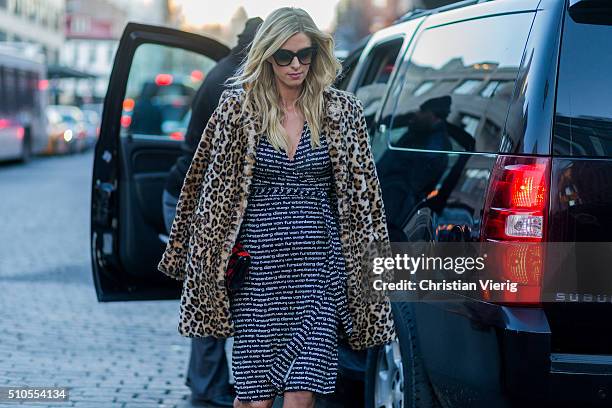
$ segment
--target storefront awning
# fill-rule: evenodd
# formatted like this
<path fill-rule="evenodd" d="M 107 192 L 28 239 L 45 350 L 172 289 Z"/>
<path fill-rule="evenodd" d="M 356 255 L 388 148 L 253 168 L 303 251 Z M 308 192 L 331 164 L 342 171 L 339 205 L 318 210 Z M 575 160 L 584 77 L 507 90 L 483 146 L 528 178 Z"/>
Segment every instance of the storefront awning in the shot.
<path fill-rule="evenodd" d="M 97 75 L 92 74 L 82 71 L 77 70 L 66 66 L 56 64 L 52 64 L 47 66 L 47 74 L 48 78 L 52 79 L 69 78 L 97 78 Z"/>

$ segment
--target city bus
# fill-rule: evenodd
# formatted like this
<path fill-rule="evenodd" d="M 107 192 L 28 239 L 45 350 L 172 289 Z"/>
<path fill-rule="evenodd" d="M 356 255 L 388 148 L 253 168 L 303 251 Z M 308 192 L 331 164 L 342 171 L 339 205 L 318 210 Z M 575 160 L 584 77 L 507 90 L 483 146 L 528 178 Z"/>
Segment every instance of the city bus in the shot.
<path fill-rule="evenodd" d="M 16 43 L 0 43 L 0 161 L 9 160 L 19 160 L 26 163 L 31 156 L 40 153 L 46 148 L 48 140 L 45 110 L 47 99 L 48 80 L 44 56 L 40 51 L 29 45 L 23 45 Z"/>

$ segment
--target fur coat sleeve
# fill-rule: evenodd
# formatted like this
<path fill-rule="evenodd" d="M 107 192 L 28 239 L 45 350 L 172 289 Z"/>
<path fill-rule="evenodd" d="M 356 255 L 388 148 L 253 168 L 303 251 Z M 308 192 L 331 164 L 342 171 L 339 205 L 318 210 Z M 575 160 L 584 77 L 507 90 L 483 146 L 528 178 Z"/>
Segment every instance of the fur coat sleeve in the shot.
<path fill-rule="evenodd" d="M 173 279 L 184 280 L 190 235 L 192 235 L 192 218 L 201 192 L 203 175 L 209 165 L 213 154 L 212 149 L 219 144 L 217 139 L 224 136 L 229 129 L 222 119 L 221 113 L 227 110 L 232 101 L 230 97 L 231 91 L 226 89 L 221 95 L 219 103 L 206 125 L 183 183 L 182 189 L 177 202 L 176 213 L 171 229 L 167 245 L 158 266 L 159 270 Z"/>

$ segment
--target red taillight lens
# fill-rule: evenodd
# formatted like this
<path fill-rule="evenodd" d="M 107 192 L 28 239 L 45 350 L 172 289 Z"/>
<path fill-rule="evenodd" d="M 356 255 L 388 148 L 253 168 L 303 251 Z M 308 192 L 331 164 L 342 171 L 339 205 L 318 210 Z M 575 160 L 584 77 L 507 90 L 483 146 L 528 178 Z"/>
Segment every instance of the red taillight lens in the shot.
<path fill-rule="evenodd" d="M 124 116 L 121 116 L 121 126 L 125 128 L 129 127 L 131 123 L 132 120 L 130 116 L 126 115 L 122 115 Z"/>
<path fill-rule="evenodd" d="M 519 288 L 515 293 L 505 291 L 497 294 L 484 293 L 485 300 L 516 305 L 539 305 L 541 298 L 542 273 L 544 266 L 544 253 L 543 246 L 537 243 L 544 241 L 548 203 L 550 171 L 550 158 L 514 156 L 499 156 L 492 173 L 490 186 L 486 197 L 481 236 L 483 241 L 509 242 L 502 249 L 502 255 L 494 277 L 502 281 L 509 280 L 518 284 Z"/>
<path fill-rule="evenodd" d="M 546 158 L 540 158 L 513 156 L 499 156 L 493 171 L 485 206 L 486 211 L 483 218 L 483 232 L 482 236 L 484 240 L 543 241 L 544 234 L 550 167 L 550 160 Z"/>
<path fill-rule="evenodd" d="M 184 136 L 182 132 L 178 131 L 176 131 L 171 133 L 170 133 L 169 137 L 171 138 L 169 139 L 181 141 L 184 140 Z"/>
<path fill-rule="evenodd" d="M 155 78 L 155 81 L 156 85 L 161 86 L 167 86 L 172 84 L 173 82 L 173 75 L 169 74 L 157 74 Z"/>
<path fill-rule="evenodd" d="M 131 112 L 133 110 L 135 103 L 134 99 L 130 98 L 126 98 L 123 102 L 123 110 L 127 112 Z"/>
<path fill-rule="evenodd" d="M 193 70 L 190 75 L 192 81 L 197 82 L 199 82 L 203 80 L 204 78 L 204 73 L 200 70 Z"/>
<path fill-rule="evenodd" d="M 485 301 L 512 305 L 531 306 L 539 306 L 541 298 L 542 274 L 544 267 L 544 249 L 541 243 L 523 242 L 508 242 L 502 244 L 496 243 L 494 260 L 490 258 L 489 262 L 494 261 L 494 269 L 488 271 L 486 278 L 503 282 L 508 281 L 516 283 L 518 291 L 514 292 L 506 290 L 502 291 L 490 291 L 484 290 L 482 294 Z"/>

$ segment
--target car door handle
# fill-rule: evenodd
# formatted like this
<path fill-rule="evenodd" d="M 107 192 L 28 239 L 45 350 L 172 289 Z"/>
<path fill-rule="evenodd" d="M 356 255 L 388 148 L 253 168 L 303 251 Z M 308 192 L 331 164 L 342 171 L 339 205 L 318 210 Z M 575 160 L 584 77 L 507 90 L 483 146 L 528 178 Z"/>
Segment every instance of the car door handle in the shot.
<path fill-rule="evenodd" d="M 384 135 L 385 134 L 387 130 L 387 126 L 384 124 L 379 124 L 378 128 L 378 132 L 382 135 Z"/>
<path fill-rule="evenodd" d="M 116 190 L 113 184 L 106 182 L 101 182 L 97 180 L 94 190 L 94 195 L 92 217 L 95 223 L 101 226 L 110 226 L 111 211 L 110 204 L 112 193 Z"/>

